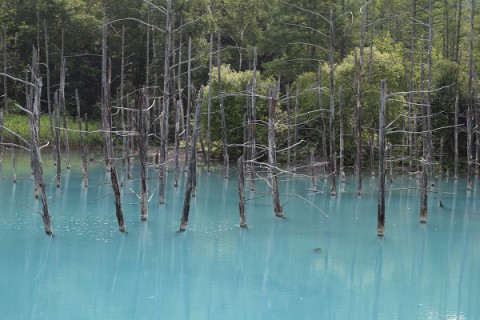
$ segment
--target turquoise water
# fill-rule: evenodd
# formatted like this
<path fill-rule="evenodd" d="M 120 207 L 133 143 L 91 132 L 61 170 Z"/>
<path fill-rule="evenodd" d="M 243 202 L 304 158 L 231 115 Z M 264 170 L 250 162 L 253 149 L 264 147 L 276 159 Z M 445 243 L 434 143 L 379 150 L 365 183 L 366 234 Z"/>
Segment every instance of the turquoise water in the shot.
<path fill-rule="evenodd" d="M 150 170 L 150 190 L 155 193 L 149 205 L 149 220 L 141 223 L 138 199 L 130 189 L 139 191 L 139 181 L 130 181 L 124 187 L 122 197 L 128 235 L 117 232 L 109 178 L 102 163 L 90 164 L 90 188 L 81 187 L 80 158 L 75 158 L 70 171 L 64 174 L 60 191 L 54 186 L 52 161 L 45 161 L 49 200 L 55 238 L 44 235 L 41 217 L 27 206 L 38 209 L 40 204 L 34 199 L 32 183 L 29 179 L 27 158 L 18 159 L 18 180 L 16 185 L 12 184 L 10 158 L 3 159 L 0 184 L 0 250 L 2 257 L 0 265 L 0 310 L 2 319 L 331 319 L 480 319 L 480 208 L 478 187 L 467 193 L 465 180 L 443 179 L 442 185 L 444 209 L 439 208 L 439 194 L 429 196 L 429 216 L 427 225 L 419 225 L 419 192 L 412 189 L 395 190 L 387 193 L 385 239 L 376 238 L 377 196 L 375 192 L 376 180 L 366 176 L 364 182 L 364 195 L 357 198 L 355 183 L 341 186 L 342 190 L 335 199 L 324 193 L 309 194 L 309 179 L 290 179 L 281 182 L 285 219 L 275 218 L 265 182 L 257 180 L 257 192 L 245 194 L 253 200 L 247 202 L 248 230 L 239 228 L 237 185 L 235 173 L 227 182 L 222 177 L 222 170 L 218 169 L 209 175 L 199 168 L 197 197 L 193 199 L 188 231 L 177 233 L 183 201 L 183 175 L 179 190 L 173 189 L 173 172 L 168 175 L 167 205 L 158 205 L 157 182 L 154 169 Z M 417 180 L 397 175 L 391 188 L 416 187 Z"/>

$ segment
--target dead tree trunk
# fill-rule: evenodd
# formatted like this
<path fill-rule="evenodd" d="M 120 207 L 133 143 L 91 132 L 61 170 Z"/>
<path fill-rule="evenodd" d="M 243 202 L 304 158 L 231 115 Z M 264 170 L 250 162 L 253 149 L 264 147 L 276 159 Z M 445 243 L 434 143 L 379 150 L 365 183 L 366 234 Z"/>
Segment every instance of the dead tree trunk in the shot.
<path fill-rule="evenodd" d="M 166 194 L 166 176 L 167 172 L 166 167 L 167 161 L 168 139 L 168 125 L 169 111 L 170 95 L 169 91 L 170 89 L 169 85 L 170 81 L 170 63 L 171 41 L 171 33 L 172 35 L 171 26 L 171 18 L 172 14 L 171 1 L 167 1 L 166 29 L 165 42 L 164 67 L 163 101 L 163 106 L 162 111 L 163 117 L 160 118 L 163 120 L 161 134 L 159 176 L 159 203 L 164 205 Z M 147 140 L 147 144 L 146 148 L 148 148 L 148 138 Z M 189 46 L 190 48 L 190 41 Z"/>
<path fill-rule="evenodd" d="M 255 94 L 256 90 L 257 56 L 256 46 L 253 50 L 253 75 L 251 87 L 251 124 L 250 131 L 251 141 L 250 164 L 250 190 L 253 191 L 255 190 L 255 166 L 254 161 L 256 157 L 256 98 Z"/>
<path fill-rule="evenodd" d="M 357 195 L 361 195 L 363 191 L 362 180 L 362 141 L 361 137 L 362 125 L 362 110 L 361 101 L 363 93 L 363 77 L 364 43 L 366 22 L 365 19 L 365 14 L 366 8 L 362 6 L 361 15 L 361 21 L 360 44 L 360 48 L 358 68 L 357 77 L 357 87 L 356 108 L 355 112 L 356 120 L 355 141 L 357 145 L 356 165 L 357 183 Z"/>
<path fill-rule="evenodd" d="M 12 162 L 12 179 L 14 184 L 15 184 L 17 180 L 16 169 L 16 163 L 15 150 L 13 147 L 11 152 Z"/>
<path fill-rule="evenodd" d="M 8 68 L 7 66 L 8 62 L 8 56 L 7 31 L 5 27 L 3 30 L 3 70 L 4 74 L 3 81 L 4 96 L 3 98 L 4 108 L 4 112 L 8 114 L 8 86 L 7 82 L 8 78 L 7 76 Z"/>
<path fill-rule="evenodd" d="M 107 68 L 107 54 L 106 31 L 106 23 L 104 19 L 103 23 L 102 34 L 103 38 L 102 43 L 102 125 L 104 132 L 106 158 L 107 168 L 110 172 L 112 187 L 114 194 L 116 211 L 116 215 L 119 227 L 119 231 L 124 232 L 126 231 L 121 203 L 120 190 L 115 166 L 113 144 L 112 136 L 110 94 L 111 65 L 109 62 Z"/>
<path fill-rule="evenodd" d="M 179 160 L 179 154 L 180 136 L 179 138 L 180 130 L 180 110 L 182 106 L 181 100 L 177 100 L 177 105 L 175 111 L 175 159 L 174 180 L 174 187 L 177 188 L 179 184 L 179 175 L 180 171 Z"/>
<path fill-rule="evenodd" d="M 426 118 L 427 114 L 425 100 L 422 93 L 421 103 L 422 103 L 421 109 L 422 121 L 421 120 L 422 130 L 422 157 L 421 161 L 422 165 L 421 187 L 420 208 L 420 223 L 426 223 L 428 214 L 427 198 L 428 192 L 428 143 L 427 122 Z M 424 92 L 424 63 L 421 66 L 421 91 Z"/>
<path fill-rule="evenodd" d="M 317 180 L 315 174 L 315 151 L 316 150 L 312 149 L 310 151 L 310 162 L 311 178 L 312 190 L 314 190 L 315 192 L 317 185 Z"/>
<path fill-rule="evenodd" d="M 344 165 L 344 127 L 343 120 L 344 122 L 343 115 L 343 97 L 342 86 L 340 86 L 339 89 L 339 118 L 340 123 L 339 124 L 340 128 L 339 128 L 340 150 L 340 182 L 345 182 L 346 178 L 345 176 Z"/>
<path fill-rule="evenodd" d="M 319 111 L 319 115 L 321 126 L 321 140 L 322 142 L 321 153 L 323 173 L 325 173 L 325 166 L 324 164 L 327 158 L 326 126 L 325 121 L 325 111 L 323 107 L 323 103 L 322 80 L 322 76 L 321 67 L 319 67 L 318 70 L 317 75 L 318 73 L 318 80 L 317 78 L 318 84 L 318 93 Z"/>
<path fill-rule="evenodd" d="M 148 111 L 146 88 L 142 89 L 142 94 L 138 104 L 138 122 L 139 126 L 138 143 L 139 149 L 140 171 L 140 175 L 141 193 L 140 197 L 141 211 L 141 220 L 148 220 L 148 171 L 147 164 L 148 136 L 148 129 L 146 125 L 146 114 Z"/>
<path fill-rule="evenodd" d="M 221 37 L 219 32 L 218 35 L 218 49 L 217 53 L 218 85 L 220 110 L 221 122 L 222 138 L 223 154 L 224 176 L 225 179 L 228 179 L 229 172 L 229 157 L 228 153 L 227 132 L 224 107 L 223 100 L 222 87 L 221 70 Z"/>
<path fill-rule="evenodd" d="M 185 125 L 186 129 L 185 130 L 185 163 L 184 161 L 185 171 L 186 171 L 188 167 L 189 149 L 188 151 L 189 146 L 190 132 L 190 120 L 191 116 L 190 116 L 192 105 L 192 101 L 191 92 L 192 92 L 191 83 L 191 37 L 189 37 L 188 48 L 188 56 L 187 69 L 188 67 L 187 74 L 188 75 L 187 82 L 187 103 Z"/>
<path fill-rule="evenodd" d="M 377 234 L 380 238 L 384 236 L 385 226 L 385 164 L 386 161 L 385 156 L 386 115 L 386 81 L 384 78 L 381 82 L 381 98 L 380 102 L 379 123 L 379 132 L 378 136 L 379 142 L 379 179 L 378 202 L 377 225 Z"/>
<path fill-rule="evenodd" d="M 468 99 L 467 120 L 466 118 L 467 126 L 467 156 L 468 160 L 467 179 L 467 190 L 471 190 L 472 186 L 471 182 L 472 168 L 471 168 L 473 160 L 472 151 L 472 141 L 473 137 L 472 118 L 472 113 L 474 109 L 473 85 L 475 69 L 474 60 L 474 7 L 475 3 L 474 0 L 471 0 L 470 32 L 469 41 L 469 67 L 468 90 Z"/>
<path fill-rule="evenodd" d="M 209 79 L 208 81 L 209 85 L 208 90 L 208 97 L 207 118 L 207 171 L 210 172 L 211 160 L 211 117 L 212 95 L 212 82 L 213 60 L 213 34 L 210 34 L 210 41 L 209 46 L 210 44 L 209 57 Z"/>
<path fill-rule="evenodd" d="M 64 140 L 66 156 L 67 164 L 67 169 L 70 169 L 71 157 L 70 153 L 70 149 L 68 137 L 68 131 L 66 117 L 65 93 L 65 83 L 66 63 L 66 59 L 63 59 L 61 66 L 60 84 L 59 97 L 60 110 L 59 110 L 62 114 L 64 133 Z"/>
<path fill-rule="evenodd" d="M 188 175 L 185 191 L 184 203 L 183 207 L 181 220 L 180 227 L 180 231 L 186 231 L 186 227 L 187 227 L 190 209 L 191 195 L 192 193 L 194 176 L 196 175 L 196 156 L 195 152 L 197 136 L 198 136 L 199 126 L 198 126 L 200 114 L 201 107 L 203 100 L 203 90 L 200 90 L 199 97 L 197 101 L 194 119 L 194 126 L 190 156 Z"/>
<path fill-rule="evenodd" d="M 297 82 L 296 87 L 295 101 L 294 110 L 294 139 L 293 143 L 294 145 L 293 152 L 294 150 L 293 161 L 293 165 L 295 168 L 297 163 L 298 149 L 298 118 L 299 98 L 299 86 Z"/>
<path fill-rule="evenodd" d="M 479 108 L 478 87 L 478 79 L 477 74 L 478 73 L 474 72 L 474 77 L 473 86 L 474 88 L 473 93 L 474 97 L 473 102 L 474 102 L 473 107 L 475 122 L 475 130 L 474 128 L 475 136 L 475 176 L 479 177 L 480 171 L 480 116 Z"/>
<path fill-rule="evenodd" d="M 247 228 L 246 213 L 245 205 L 244 184 L 245 179 L 244 176 L 244 159 L 243 155 L 238 158 L 237 162 L 238 176 L 238 181 L 239 203 L 240 226 L 240 227 L 245 228 Z"/>
<path fill-rule="evenodd" d="M 54 96 L 54 103 L 56 120 L 55 125 L 55 141 L 56 163 L 56 184 L 57 188 L 60 188 L 61 184 L 61 165 L 60 144 L 60 111 L 58 93 L 57 91 Z"/>
<path fill-rule="evenodd" d="M 290 89 L 288 85 L 286 87 L 286 102 L 287 122 L 287 168 L 290 169 L 291 165 L 291 117 L 290 96 Z"/>
<path fill-rule="evenodd" d="M 50 128 L 49 128 L 52 139 L 54 139 L 55 135 L 54 135 L 51 105 L 51 93 L 50 78 L 49 55 L 49 36 L 48 38 L 47 28 L 45 20 L 44 21 L 44 26 L 45 48 L 45 54 L 46 76 L 46 83 L 47 107 L 49 119 L 49 124 Z M 56 154 L 55 147 L 56 149 L 56 145 L 55 143 L 53 144 L 54 150 L 54 154 Z"/>
<path fill-rule="evenodd" d="M 33 172 L 35 179 L 38 183 L 42 205 L 42 211 L 41 215 L 43 220 L 45 233 L 48 235 L 53 235 L 48 206 L 48 202 L 46 192 L 46 188 L 43 173 L 43 167 L 40 150 L 39 139 L 40 106 L 40 101 L 42 84 L 38 74 L 38 62 L 36 50 L 34 48 L 33 53 L 32 77 L 33 83 L 33 94 L 34 94 L 32 107 L 30 115 L 30 127 L 32 155 Z"/>
<path fill-rule="evenodd" d="M 428 137 L 429 157 L 431 178 L 432 186 L 434 185 L 434 155 L 433 136 L 431 120 L 431 93 L 432 71 L 432 55 L 433 27 L 432 4 L 432 0 L 429 0 L 428 5 L 428 14 L 429 18 L 428 31 L 428 71 L 427 94 L 427 123 Z"/>
<path fill-rule="evenodd" d="M 330 52 L 329 56 L 330 76 L 330 166 L 331 190 L 330 195 L 335 196 L 336 194 L 336 161 L 335 138 L 334 120 L 335 106 L 335 97 L 334 74 L 334 37 L 333 14 L 333 9 L 330 9 L 330 18 L 329 25 L 330 32 L 329 36 Z"/>
<path fill-rule="evenodd" d="M 280 196 L 278 184 L 278 172 L 276 160 L 276 148 L 275 137 L 276 133 L 275 128 L 275 117 L 277 100 L 278 84 L 270 95 L 269 108 L 268 135 L 268 155 L 270 176 L 274 211 L 277 217 L 283 217 L 282 207 L 280 203 Z"/>
<path fill-rule="evenodd" d="M 120 95 L 119 104 L 120 108 L 120 112 L 122 131 L 123 132 L 122 137 L 122 187 L 127 178 L 127 166 L 129 153 L 128 150 L 128 137 L 125 119 L 126 116 L 125 113 L 124 95 L 125 83 L 124 84 L 125 76 L 125 26 L 122 26 L 121 47 L 121 62 L 120 89 L 119 87 Z"/>
<path fill-rule="evenodd" d="M 88 186 L 88 168 L 87 159 L 86 148 L 83 137 L 82 122 L 82 120 L 80 110 L 80 102 L 77 88 L 75 91 L 76 103 L 78 118 L 79 135 L 80 143 L 82 154 L 82 171 L 84 182 L 84 187 L 87 188 Z"/>

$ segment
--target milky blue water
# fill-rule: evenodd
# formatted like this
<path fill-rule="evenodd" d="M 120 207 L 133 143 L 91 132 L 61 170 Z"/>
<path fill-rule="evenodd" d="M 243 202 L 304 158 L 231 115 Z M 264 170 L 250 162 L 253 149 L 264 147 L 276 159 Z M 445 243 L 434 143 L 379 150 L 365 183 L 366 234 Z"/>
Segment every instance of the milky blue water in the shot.
<path fill-rule="evenodd" d="M 178 231 L 184 193 L 184 175 L 178 189 L 173 189 L 173 173 L 169 172 L 167 205 L 158 205 L 156 170 L 150 169 L 150 189 L 154 194 L 149 206 L 149 221 L 141 222 L 137 196 L 132 192 L 140 189 L 138 181 L 130 181 L 123 187 L 122 198 L 128 234 L 118 233 L 109 179 L 101 162 L 89 165 L 90 185 L 87 190 L 81 186 L 80 158 L 75 157 L 71 170 L 62 176 L 62 189 L 55 188 L 52 161 L 45 160 L 47 188 L 55 238 L 44 235 L 41 217 L 29 208 L 38 209 L 40 204 L 35 200 L 26 157 L 18 160 L 18 182 L 12 184 L 10 156 L 4 156 L 0 184 L 0 319 L 353 319 L 480 319 L 480 208 L 478 187 L 467 193 L 465 180 L 442 179 L 441 194 L 430 194 L 428 224 L 419 225 L 419 197 L 416 179 L 397 175 L 386 198 L 387 220 L 384 240 L 376 237 L 377 194 L 375 178 L 365 177 L 363 195 L 357 198 L 355 182 L 340 186 L 338 196 L 333 198 L 326 193 L 309 193 L 309 179 L 286 179 L 280 183 L 286 219 L 275 218 L 265 182 L 258 180 L 256 193 L 247 192 L 247 216 L 249 230 L 239 228 L 235 172 L 227 182 L 222 177 L 222 169 L 214 170 L 209 176 L 203 169 L 199 169 L 197 197 L 193 199 L 188 230 L 182 234 Z M 445 206 L 442 210 L 438 205 L 440 197 Z"/>

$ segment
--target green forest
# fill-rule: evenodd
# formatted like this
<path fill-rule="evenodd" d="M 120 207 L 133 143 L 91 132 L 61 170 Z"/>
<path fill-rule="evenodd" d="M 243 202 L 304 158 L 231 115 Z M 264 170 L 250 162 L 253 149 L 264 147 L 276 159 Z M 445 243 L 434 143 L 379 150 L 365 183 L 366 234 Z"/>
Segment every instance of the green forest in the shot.
<path fill-rule="evenodd" d="M 388 95 L 386 110 L 388 152 L 402 166 L 421 156 L 423 132 L 428 131 L 429 147 L 426 154 L 432 162 L 440 163 L 440 170 L 463 170 L 480 155 L 478 132 L 478 84 L 476 71 L 478 15 L 475 1 L 387 0 L 356 1 L 204 0 L 7 0 L 0 3 L 2 66 L 2 104 L 5 126 L 25 136 L 14 117 L 28 104 L 24 83 L 14 80 L 28 78 L 32 67 L 32 50 L 36 51 L 42 83 L 41 106 L 42 117 L 47 117 L 56 92 L 62 87 L 61 66 L 65 60 L 64 92 L 66 113 L 73 129 L 76 125 L 77 107 L 74 93 L 77 89 L 82 117 L 86 114 L 98 128 L 102 111 L 102 44 L 109 60 L 109 96 L 113 109 L 114 125 L 120 126 L 120 106 L 137 105 L 141 89 L 145 87 L 151 105 L 149 132 L 153 135 L 150 144 L 159 144 L 164 137 L 167 144 L 174 145 L 175 103 L 181 100 L 180 121 L 184 133 L 193 119 L 193 108 L 199 92 L 203 90 L 200 140 L 208 145 L 214 157 L 221 158 L 222 142 L 220 103 L 224 106 L 225 125 L 231 161 L 242 153 L 248 105 L 254 101 L 258 126 L 256 131 L 257 143 L 267 145 L 267 121 L 269 95 L 276 90 L 276 146 L 289 152 L 278 152 L 278 162 L 297 161 L 308 162 L 312 150 L 318 159 L 327 159 L 331 148 L 345 165 L 353 166 L 359 157 L 367 159 L 361 166 L 373 165 L 378 153 L 379 108 L 381 97 L 380 82 L 385 78 Z M 161 124 L 159 118 L 167 105 L 170 110 L 166 135 L 156 140 Z M 41 140 L 54 140 L 49 130 L 42 130 Z M 213 113 L 207 120 L 207 107 Z M 4 141 L 17 138 L 5 135 Z"/>

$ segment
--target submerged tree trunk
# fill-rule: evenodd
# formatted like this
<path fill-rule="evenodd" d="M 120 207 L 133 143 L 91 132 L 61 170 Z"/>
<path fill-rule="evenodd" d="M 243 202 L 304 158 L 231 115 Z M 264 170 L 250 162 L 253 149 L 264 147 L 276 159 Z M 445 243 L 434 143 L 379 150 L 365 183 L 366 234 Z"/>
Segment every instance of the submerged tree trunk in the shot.
<path fill-rule="evenodd" d="M 240 227 L 245 228 L 247 228 L 246 213 L 245 205 L 244 184 L 244 159 L 243 155 L 238 158 L 237 162 L 238 176 L 238 181 L 239 203 L 240 226 Z"/>
<path fill-rule="evenodd" d="M 40 191 L 40 197 L 42 205 L 42 211 L 41 215 L 43 220 L 45 233 L 48 235 L 53 235 L 48 206 L 48 202 L 46 192 L 46 187 L 43 174 L 43 165 L 40 151 L 39 138 L 40 108 L 42 82 L 38 74 L 38 60 L 35 49 L 33 50 L 32 79 L 35 85 L 32 89 L 33 97 L 33 102 L 30 117 L 30 124 L 32 165 L 33 172 L 35 179 L 38 183 Z"/>
<path fill-rule="evenodd" d="M 3 131 L 4 113 L 3 108 L 0 107 L 0 162 L 2 161 L 3 157 Z"/>
<path fill-rule="evenodd" d="M 181 220 L 180 227 L 179 231 L 186 231 L 189 215 L 190 209 L 191 195 L 192 193 L 194 176 L 196 175 L 196 156 L 195 151 L 197 139 L 199 128 L 198 123 L 199 121 L 201 108 L 203 100 L 203 90 L 200 90 L 199 96 L 196 105 L 194 120 L 194 128 L 192 138 L 192 142 L 190 156 L 188 175 L 185 191 L 184 203 L 183 207 Z"/>
<path fill-rule="evenodd" d="M 270 180 L 272 192 L 273 206 L 276 217 L 283 217 L 282 208 L 280 202 L 280 196 L 278 184 L 278 172 L 276 159 L 275 128 L 275 117 L 277 100 L 278 86 L 280 85 L 277 85 L 271 94 L 269 104 L 268 136 L 268 156 L 270 176 Z"/>
<path fill-rule="evenodd" d="M 120 190 L 115 167 L 113 145 L 111 129 L 111 114 L 110 95 L 111 63 L 109 63 L 107 68 L 107 54 L 106 31 L 106 23 L 104 19 L 102 31 L 103 36 L 102 45 L 102 125 L 104 132 L 106 159 L 107 168 L 110 172 L 112 187 L 114 195 L 117 221 L 119 226 L 119 231 L 124 232 L 126 231 L 121 203 Z"/>
<path fill-rule="evenodd" d="M 82 122 L 82 120 L 80 110 L 80 102 L 78 92 L 76 88 L 75 93 L 76 103 L 78 119 L 79 135 L 80 144 L 82 153 L 82 171 L 84 182 L 84 187 L 88 187 L 88 168 L 87 159 L 86 148 L 83 137 Z"/>
<path fill-rule="evenodd" d="M 421 187 L 420 206 L 420 223 L 426 223 L 428 214 L 427 198 L 428 192 L 428 143 L 427 122 L 426 117 L 427 113 L 426 109 L 425 100 L 422 93 L 421 103 L 422 101 L 421 110 L 422 119 L 421 123 L 422 127 L 422 157 L 421 161 L 422 165 Z M 424 64 L 422 64 L 421 69 L 421 91 L 424 92 L 424 86 L 423 82 L 424 76 Z"/>
<path fill-rule="evenodd" d="M 381 98 L 380 102 L 379 123 L 379 131 L 378 135 L 379 143 L 379 177 L 378 202 L 377 225 L 377 234 L 380 238 L 384 236 L 385 226 L 385 164 L 386 161 L 385 156 L 385 140 L 386 118 L 386 81 L 384 78 L 381 82 Z"/>

